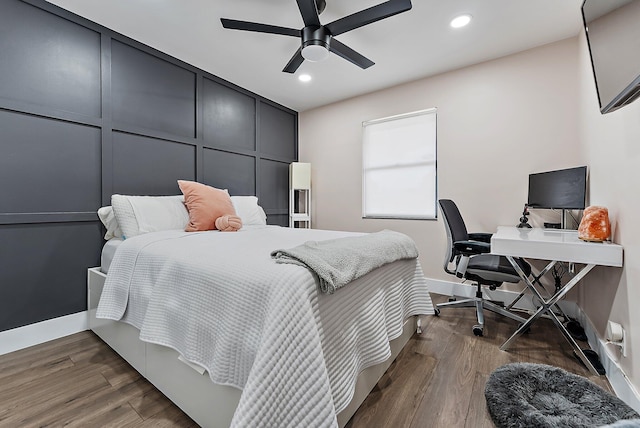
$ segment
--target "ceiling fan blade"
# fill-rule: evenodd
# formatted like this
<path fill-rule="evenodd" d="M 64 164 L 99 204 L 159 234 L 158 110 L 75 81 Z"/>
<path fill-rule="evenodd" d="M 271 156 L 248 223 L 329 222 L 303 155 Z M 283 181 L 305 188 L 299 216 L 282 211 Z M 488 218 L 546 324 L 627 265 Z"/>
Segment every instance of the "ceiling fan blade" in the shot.
<path fill-rule="evenodd" d="M 332 37 L 330 44 L 330 51 L 341 57 L 362 68 L 365 69 L 375 64 L 374 62 L 333 38 Z"/>
<path fill-rule="evenodd" d="M 290 60 L 283 70 L 283 72 L 292 73 L 292 74 L 296 72 L 296 71 L 304 61 L 304 58 L 301 53 L 302 48 L 299 48 Z"/>
<path fill-rule="evenodd" d="M 265 33 L 283 35 L 297 37 L 301 37 L 301 31 L 299 30 L 265 24 L 221 18 L 221 22 L 224 28 L 231 29 Z"/>
<path fill-rule="evenodd" d="M 334 37 L 346 32 L 372 23 L 392 16 L 410 10 L 412 7 L 411 0 L 390 0 L 385 2 L 337 20 L 330 23 L 325 26 Z"/>
<path fill-rule="evenodd" d="M 305 27 L 312 26 L 321 27 L 315 0 L 296 0 L 305 25 Z"/>

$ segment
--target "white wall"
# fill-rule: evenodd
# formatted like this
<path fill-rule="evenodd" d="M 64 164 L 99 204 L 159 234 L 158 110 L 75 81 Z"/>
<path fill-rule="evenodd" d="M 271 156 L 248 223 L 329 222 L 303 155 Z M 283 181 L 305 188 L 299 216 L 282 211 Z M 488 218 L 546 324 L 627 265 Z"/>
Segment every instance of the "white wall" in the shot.
<path fill-rule="evenodd" d="M 640 309 L 634 305 L 640 303 L 640 221 L 637 216 L 640 211 L 640 127 L 640 100 L 616 111 L 605 115 L 600 115 L 586 40 L 583 34 L 579 37 L 579 74 L 580 96 L 579 101 L 581 149 L 590 168 L 590 204 L 607 206 L 614 233 L 613 241 L 624 246 L 624 267 L 620 269 L 599 268 L 586 277 L 578 302 L 601 335 L 605 332 L 607 319 L 620 323 L 627 332 L 628 357 L 622 357 L 619 349 L 609 345 L 609 351 L 638 390 L 640 386 Z"/>
<path fill-rule="evenodd" d="M 623 359 L 616 347 L 609 350 L 637 391 L 640 387 L 640 327 L 640 311 L 634 305 L 640 302 L 640 192 L 640 101 L 605 116 L 599 113 L 585 36 L 576 37 L 492 61 L 300 113 L 300 160 L 312 163 L 314 227 L 341 230 L 373 231 L 388 228 L 407 233 L 417 242 L 421 254 L 420 261 L 428 278 L 451 280 L 441 269 L 445 248 L 445 233 L 442 221 L 365 220 L 361 219 L 361 121 L 438 106 L 438 190 L 440 198 L 451 198 L 457 202 L 471 231 L 493 231 L 499 225 L 517 224 L 527 192 L 527 178 L 529 173 L 585 164 L 589 166 L 590 204 L 608 206 L 614 232 L 613 241 L 623 245 L 625 253 L 624 268 L 596 268 L 586 278 L 584 286 L 572 295 L 602 337 L 608 319 L 621 323 L 626 330 L 629 356 Z M 539 226 L 544 219 L 534 211 L 531 221 Z"/>
<path fill-rule="evenodd" d="M 527 196 L 528 173 L 578 165 L 583 162 L 579 152 L 578 113 L 575 106 L 578 93 L 576 74 L 578 60 L 577 39 L 570 39 L 536 49 L 304 112 L 299 115 L 300 131 L 299 145 L 300 161 L 312 162 L 313 214 L 313 228 L 372 231 L 388 228 L 407 233 L 416 241 L 421 254 L 420 260 L 426 275 L 433 278 L 453 279 L 441 269 L 447 242 L 442 221 L 361 219 L 361 122 L 368 120 L 433 107 L 438 107 L 438 197 L 454 199 L 458 204 L 470 231 L 494 231 L 498 225 L 517 225 Z"/>

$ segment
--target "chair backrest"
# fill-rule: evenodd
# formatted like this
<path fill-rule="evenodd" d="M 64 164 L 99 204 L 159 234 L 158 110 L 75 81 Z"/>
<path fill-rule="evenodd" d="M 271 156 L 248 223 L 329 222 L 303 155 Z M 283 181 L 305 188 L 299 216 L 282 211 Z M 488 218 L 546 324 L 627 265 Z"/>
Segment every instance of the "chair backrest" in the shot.
<path fill-rule="evenodd" d="M 468 232 L 466 226 L 457 206 L 452 200 L 446 199 L 440 199 L 439 202 L 445 225 L 447 235 L 448 247 L 444 262 L 444 270 L 450 274 L 455 274 L 455 271 L 451 271 L 449 268 L 449 264 L 454 261 L 455 258 L 458 254 L 453 247 L 453 243 L 459 241 L 464 241 L 468 240 Z"/>

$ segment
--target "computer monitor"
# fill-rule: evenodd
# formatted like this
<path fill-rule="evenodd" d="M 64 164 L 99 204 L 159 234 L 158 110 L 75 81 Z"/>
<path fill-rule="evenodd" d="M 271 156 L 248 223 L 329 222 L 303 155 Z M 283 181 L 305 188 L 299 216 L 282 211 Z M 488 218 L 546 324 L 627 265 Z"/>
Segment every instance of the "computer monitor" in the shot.
<path fill-rule="evenodd" d="M 529 174 L 528 200 L 527 204 L 529 208 L 551 209 L 560 209 L 565 210 L 576 209 L 581 210 L 585 208 L 586 194 L 587 166 L 583 166 L 573 168 Z"/>

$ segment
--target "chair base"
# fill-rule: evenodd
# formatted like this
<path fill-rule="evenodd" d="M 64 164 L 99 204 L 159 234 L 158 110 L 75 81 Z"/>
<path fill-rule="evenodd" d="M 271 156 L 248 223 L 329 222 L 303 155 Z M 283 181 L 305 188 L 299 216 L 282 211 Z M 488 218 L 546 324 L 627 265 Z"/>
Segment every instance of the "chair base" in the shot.
<path fill-rule="evenodd" d="M 475 307 L 478 324 L 474 325 L 472 330 L 475 336 L 483 336 L 484 328 L 484 316 L 483 311 L 485 309 L 498 314 L 522 323 L 526 322 L 526 319 L 515 314 L 507 310 L 499 305 L 484 299 L 481 294 L 475 297 L 443 303 L 437 304 L 435 308 L 439 311 L 441 308 L 448 307 Z"/>

